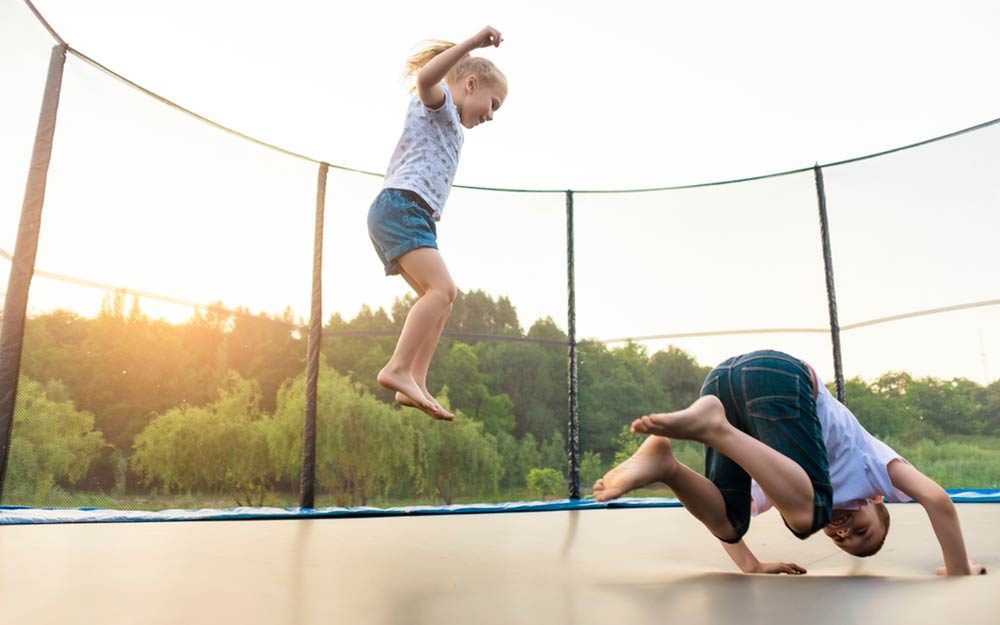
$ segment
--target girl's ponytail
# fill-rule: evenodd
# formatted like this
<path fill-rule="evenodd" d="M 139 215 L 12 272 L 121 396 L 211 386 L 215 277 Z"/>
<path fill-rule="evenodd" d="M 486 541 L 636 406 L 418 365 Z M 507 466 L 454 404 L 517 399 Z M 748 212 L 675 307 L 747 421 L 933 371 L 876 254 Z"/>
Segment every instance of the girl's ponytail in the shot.
<path fill-rule="evenodd" d="M 453 66 L 447 73 L 445 78 L 449 83 L 456 82 L 468 75 L 475 74 L 482 80 L 500 86 L 506 95 L 507 81 L 502 72 L 488 59 L 466 55 Z M 454 43 L 442 40 L 429 40 L 424 42 L 424 47 L 407 59 L 404 77 L 416 76 L 421 69 L 435 57 L 456 45 Z M 412 87 L 411 92 L 415 91 L 417 87 Z"/>
<path fill-rule="evenodd" d="M 456 45 L 454 43 L 442 40 L 428 40 L 422 49 L 408 58 L 406 64 L 405 77 L 414 76 L 431 60 L 435 57 Z"/>

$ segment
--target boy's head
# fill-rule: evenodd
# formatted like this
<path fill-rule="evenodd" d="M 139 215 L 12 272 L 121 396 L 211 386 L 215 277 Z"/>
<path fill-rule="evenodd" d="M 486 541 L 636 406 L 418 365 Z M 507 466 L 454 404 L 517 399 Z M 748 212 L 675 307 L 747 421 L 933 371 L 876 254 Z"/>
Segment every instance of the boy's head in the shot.
<path fill-rule="evenodd" d="M 855 510 L 833 510 L 830 522 L 822 529 L 840 549 L 857 557 L 867 557 L 875 554 L 882 548 L 890 525 L 890 517 L 887 509 L 880 496 Z"/>

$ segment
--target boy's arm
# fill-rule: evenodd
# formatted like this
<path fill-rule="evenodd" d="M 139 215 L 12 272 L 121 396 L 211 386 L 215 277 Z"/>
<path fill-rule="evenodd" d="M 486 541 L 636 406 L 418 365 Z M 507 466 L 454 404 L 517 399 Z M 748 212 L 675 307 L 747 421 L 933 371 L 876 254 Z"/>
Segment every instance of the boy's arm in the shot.
<path fill-rule="evenodd" d="M 445 96 L 440 84 L 451 68 L 473 50 L 492 45 L 498 47 L 502 39 L 500 33 L 491 27 L 487 26 L 474 36 L 452 47 L 431 59 L 416 75 L 416 85 L 419 98 L 424 105 L 432 109 L 437 109 L 445 102 Z"/>
<path fill-rule="evenodd" d="M 720 541 L 726 552 L 743 573 L 764 573 L 777 574 L 781 573 L 796 574 L 802 574 L 808 572 L 804 568 L 794 563 L 778 562 L 760 562 L 741 539 L 739 543 L 733 544 Z"/>
<path fill-rule="evenodd" d="M 947 493 L 938 484 L 911 465 L 901 460 L 893 460 L 887 467 L 892 484 L 898 489 L 911 497 L 924 507 L 942 550 L 946 573 L 950 575 L 970 575 L 974 568 L 976 573 L 986 573 L 984 568 L 968 560 L 957 512 L 956 508 Z"/>

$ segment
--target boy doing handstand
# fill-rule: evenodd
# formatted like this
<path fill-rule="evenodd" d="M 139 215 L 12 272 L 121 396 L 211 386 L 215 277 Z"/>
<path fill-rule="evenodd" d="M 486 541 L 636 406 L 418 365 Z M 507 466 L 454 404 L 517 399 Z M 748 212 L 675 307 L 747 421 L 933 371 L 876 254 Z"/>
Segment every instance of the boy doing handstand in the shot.
<path fill-rule="evenodd" d="M 644 416 L 633 421 L 630 431 L 649 435 L 634 455 L 597 481 L 592 490 L 597 501 L 607 501 L 648 483 L 665 482 L 689 511 L 722 541 L 724 549 L 744 573 L 806 573 L 795 563 L 761 563 L 742 540 L 753 514 L 774 506 L 791 532 L 802 540 L 821 530 L 841 549 L 860 558 L 875 554 L 882 546 L 889 528 L 889 515 L 883 501 L 916 501 L 925 509 L 942 550 L 945 566 L 937 572 L 953 575 L 985 574 L 985 568 L 968 560 L 956 508 L 944 489 L 862 428 L 855 416 L 829 393 L 808 364 L 781 352 L 765 350 L 730 358 L 709 372 L 698 400 L 682 411 Z M 683 465 L 674 457 L 668 437 L 698 441 L 706 445 L 706 472 L 704 476 Z"/>

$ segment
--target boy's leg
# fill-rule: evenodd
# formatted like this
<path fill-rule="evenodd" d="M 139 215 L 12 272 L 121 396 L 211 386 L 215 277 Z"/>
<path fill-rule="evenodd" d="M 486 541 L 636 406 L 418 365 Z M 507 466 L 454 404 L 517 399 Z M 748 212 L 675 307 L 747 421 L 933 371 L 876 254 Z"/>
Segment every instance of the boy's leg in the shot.
<path fill-rule="evenodd" d="M 415 404 L 434 418 L 450 420 L 452 416 L 426 398 L 413 376 L 415 361 L 424 341 L 433 336 L 443 316 L 455 299 L 456 291 L 454 283 L 438 250 L 424 247 L 412 250 L 397 259 L 402 268 L 424 291 L 408 314 L 402 331 L 391 359 L 379 373 L 377 378 L 380 385 L 403 394 L 412 399 Z M 436 348 L 437 341 L 435 337 L 432 347 Z"/>
<path fill-rule="evenodd" d="M 812 482 L 803 468 L 783 454 L 736 428 L 728 421 L 721 401 L 713 395 L 707 395 L 698 399 L 687 409 L 671 413 L 647 415 L 633 422 L 632 431 L 699 441 L 736 462 L 759 484 L 793 531 L 804 533 L 812 527 L 814 512 L 814 491 Z"/>
<path fill-rule="evenodd" d="M 428 390 L 426 380 L 430 364 L 444 328 L 452 310 L 452 305 L 449 305 L 435 326 L 431 334 L 427 336 L 419 348 L 413 364 L 412 373 L 414 380 L 427 399 L 440 406 Z M 400 270 L 400 274 L 419 296 L 423 296 L 425 291 L 421 285 L 404 270 Z M 416 407 L 415 403 L 404 394 L 397 392 L 395 398 L 396 403 Z"/>
<path fill-rule="evenodd" d="M 664 437 L 648 436 L 633 455 L 609 471 L 593 485 L 594 498 L 601 502 L 616 498 L 632 490 L 654 483 L 664 481 L 672 470 L 672 464 L 676 462 L 672 455 L 669 444 Z"/>
<path fill-rule="evenodd" d="M 720 490 L 711 480 L 678 461 L 676 468 L 665 481 L 674 494 L 693 515 L 704 524 L 713 535 L 722 540 L 729 542 L 737 541 L 741 536 L 739 531 L 735 529 L 727 514 L 726 503 Z"/>
<path fill-rule="evenodd" d="M 702 522 L 712 534 L 724 540 L 737 540 L 739 536 L 727 517 L 726 504 L 719 489 L 708 479 L 679 462 L 673 454 L 669 439 L 659 436 L 648 436 L 634 455 L 607 473 L 604 477 L 596 482 L 593 488 L 594 496 L 597 501 L 606 501 L 620 496 L 631 490 L 656 482 L 665 482 L 689 512 Z"/>

